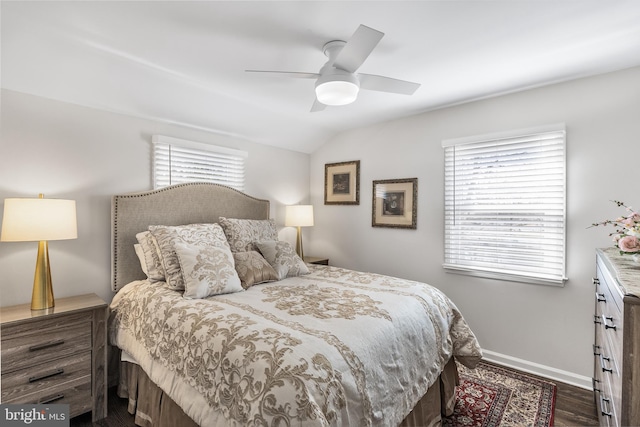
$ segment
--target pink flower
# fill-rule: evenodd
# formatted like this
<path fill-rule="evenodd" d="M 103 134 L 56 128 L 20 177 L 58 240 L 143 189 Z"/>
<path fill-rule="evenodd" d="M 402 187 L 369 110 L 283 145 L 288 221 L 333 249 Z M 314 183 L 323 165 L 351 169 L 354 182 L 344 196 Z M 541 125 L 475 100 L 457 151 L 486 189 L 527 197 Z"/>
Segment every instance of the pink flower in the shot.
<path fill-rule="evenodd" d="M 618 242 L 618 246 L 621 251 L 626 252 L 636 252 L 640 251 L 640 240 L 634 236 L 625 236 L 620 238 Z"/>
<path fill-rule="evenodd" d="M 629 216 L 625 218 L 621 218 L 620 222 L 626 226 L 627 227 L 632 227 L 636 224 L 634 223 L 640 222 L 640 216 L 637 212 L 632 212 Z"/>

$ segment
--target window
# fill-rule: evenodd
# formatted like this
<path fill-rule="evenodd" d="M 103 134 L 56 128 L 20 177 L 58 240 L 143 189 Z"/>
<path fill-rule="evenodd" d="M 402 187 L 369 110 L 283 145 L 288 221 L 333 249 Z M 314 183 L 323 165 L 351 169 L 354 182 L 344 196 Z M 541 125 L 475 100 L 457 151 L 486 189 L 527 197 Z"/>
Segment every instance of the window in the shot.
<path fill-rule="evenodd" d="M 158 135 L 154 135 L 152 139 L 153 145 L 153 178 L 154 188 L 160 188 L 176 184 L 191 182 L 207 182 L 225 185 L 240 191 L 244 191 L 244 180 L 245 160 L 248 154 L 243 151 L 194 142 Z"/>
<path fill-rule="evenodd" d="M 442 142 L 445 153 L 445 233 L 444 268 L 456 272 L 494 278 L 535 283 L 562 285 L 565 280 L 565 239 L 566 193 L 565 128 L 563 124 L 539 128 L 449 140 Z"/>

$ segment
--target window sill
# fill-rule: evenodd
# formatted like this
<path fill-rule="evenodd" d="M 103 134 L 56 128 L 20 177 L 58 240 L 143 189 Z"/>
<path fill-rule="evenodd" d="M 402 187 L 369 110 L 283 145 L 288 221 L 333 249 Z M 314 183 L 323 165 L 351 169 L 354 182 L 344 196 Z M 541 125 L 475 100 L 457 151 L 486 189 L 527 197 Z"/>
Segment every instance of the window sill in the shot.
<path fill-rule="evenodd" d="M 529 284 L 550 286 L 559 287 L 564 287 L 565 283 L 568 279 L 567 278 L 557 279 L 534 277 L 530 277 L 506 273 L 490 271 L 470 269 L 461 267 L 448 265 L 444 264 L 443 267 L 447 273 L 465 275 L 482 278 L 524 283 Z"/>

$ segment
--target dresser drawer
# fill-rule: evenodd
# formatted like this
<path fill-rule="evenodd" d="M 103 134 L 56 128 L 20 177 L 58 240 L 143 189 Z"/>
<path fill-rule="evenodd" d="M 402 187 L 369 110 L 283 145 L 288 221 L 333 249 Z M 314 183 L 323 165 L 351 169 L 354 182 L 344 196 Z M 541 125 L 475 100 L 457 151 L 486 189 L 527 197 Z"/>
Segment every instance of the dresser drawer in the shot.
<path fill-rule="evenodd" d="M 598 274 L 599 282 L 596 291 L 596 321 L 602 328 L 607 341 L 610 343 L 610 355 L 615 358 L 615 362 L 621 370 L 623 341 L 623 332 L 624 324 L 623 313 L 624 307 L 622 297 L 613 279 L 606 271 L 598 270 Z"/>
<path fill-rule="evenodd" d="M 52 362 L 43 363 L 2 375 L 2 403 L 32 403 L 40 401 L 45 401 L 59 395 L 69 395 L 68 390 L 87 385 L 85 396 L 91 405 L 91 351 L 86 351 L 79 354 L 56 360 Z"/>
<path fill-rule="evenodd" d="M 624 305 L 622 301 L 623 297 L 620 293 L 620 290 L 616 284 L 616 281 L 610 272 L 598 265 L 597 266 L 597 274 L 598 282 L 596 292 L 605 293 L 606 304 L 615 306 L 622 313 Z"/>
<path fill-rule="evenodd" d="M 11 326 L 3 326 L 1 347 L 2 361 L 2 372 L 6 373 L 32 366 L 58 358 L 63 357 L 90 350 L 92 346 L 92 317 L 90 313 L 82 313 L 69 316 L 62 316 L 55 319 L 30 323 L 27 330 L 23 325 Z"/>
<path fill-rule="evenodd" d="M 610 383 L 604 379 L 604 384 L 601 384 L 602 389 L 597 398 L 597 406 L 599 419 L 601 425 L 615 427 L 619 427 L 620 425 L 618 412 L 616 410 L 610 389 Z"/>
<path fill-rule="evenodd" d="M 610 348 L 605 344 L 598 362 L 601 373 L 602 371 L 601 379 L 602 399 L 601 404 L 603 417 L 608 418 L 611 426 L 620 426 L 621 403 L 622 399 L 621 392 L 622 387 L 621 366 L 616 364 L 611 356 Z"/>
<path fill-rule="evenodd" d="M 597 331 L 601 336 L 598 340 L 599 344 L 602 349 L 602 354 L 606 357 L 607 363 L 603 363 L 602 366 L 607 366 L 619 373 L 622 369 L 622 364 L 623 360 L 622 349 L 623 344 L 621 328 L 617 327 L 623 322 L 620 318 L 610 313 L 605 313 L 595 318 L 596 321 Z"/>

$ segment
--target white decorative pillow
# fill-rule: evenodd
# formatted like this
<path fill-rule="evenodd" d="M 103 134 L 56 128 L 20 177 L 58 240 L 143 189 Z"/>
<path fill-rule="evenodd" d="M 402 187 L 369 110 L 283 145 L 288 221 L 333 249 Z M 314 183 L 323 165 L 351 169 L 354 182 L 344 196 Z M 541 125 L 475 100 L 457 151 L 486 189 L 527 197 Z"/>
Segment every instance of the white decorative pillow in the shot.
<path fill-rule="evenodd" d="M 148 278 L 151 282 L 164 281 L 165 279 L 165 274 L 158 246 L 152 234 L 148 230 L 135 235 L 142 251 L 144 258 L 144 262 L 146 265 L 146 273 Z"/>
<path fill-rule="evenodd" d="M 145 258 L 144 252 L 141 245 L 138 243 L 134 245 L 134 249 L 139 261 L 141 268 L 143 272 L 147 277 L 148 279 L 148 270 Z"/>
<path fill-rule="evenodd" d="M 267 220 L 259 220 L 239 219 L 220 217 L 219 222 L 226 236 L 232 252 L 237 252 L 256 251 L 257 249 L 254 242 L 260 241 L 275 240 L 278 238 L 275 220 L 271 219 Z"/>
<path fill-rule="evenodd" d="M 278 280 L 278 276 L 276 272 L 260 253 L 256 251 L 248 251 L 246 252 L 239 252 L 233 253 L 236 271 L 240 279 L 243 288 L 247 289 L 254 285 Z"/>
<path fill-rule="evenodd" d="M 175 242 L 174 246 L 182 271 L 185 287 L 184 298 L 191 299 L 198 299 L 216 295 L 244 291 L 240 279 L 234 267 L 234 259 L 229 247 L 215 246 L 202 246 L 186 244 L 181 242 Z"/>
<path fill-rule="evenodd" d="M 149 230 L 157 242 L 160 252 L 162 263 L 165 273 L 165 280 L 168 286 L 176 290 L 181 290 L 185 289 L 180 263 L 174 247 L 175 242 L 196 246 L 200 248 L 213 247 L 218 247 L 229 248 L 226 238 L 222 229 L 218 224 L 191 224 L 180 226 L 150 226 Z"/>
<path fill-rule="evenodd" d="M 258 248 L 264 257 L 277 273 L 279 280 L 289 277 L 293 277 L 308 274 L 309 270 L 304 261 L 300 258 L 292 247 L 288 242 L 270 240 L 272 241 L 255 242 Z"/>

